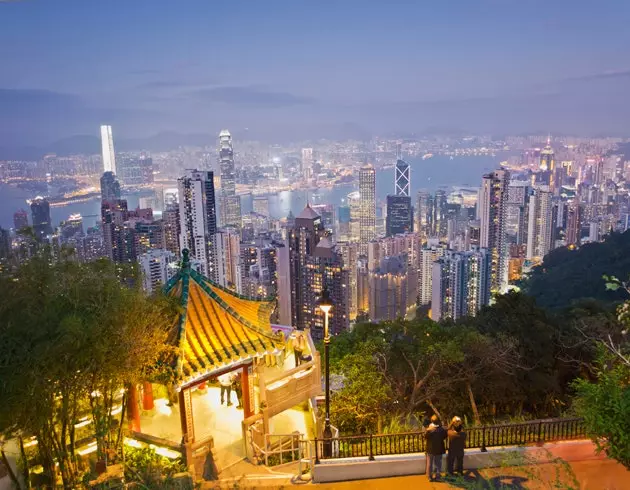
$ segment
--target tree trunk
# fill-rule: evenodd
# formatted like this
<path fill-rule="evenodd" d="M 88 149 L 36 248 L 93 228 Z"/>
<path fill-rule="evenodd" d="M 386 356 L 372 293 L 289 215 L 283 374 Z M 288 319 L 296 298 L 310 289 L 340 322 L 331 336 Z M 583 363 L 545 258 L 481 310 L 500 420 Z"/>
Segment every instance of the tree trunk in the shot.
<path fill-rule="evenodd" d="M 427 403 L 440 420 L 442 419 L 440 413 L 433 403 L 432 404 L 431 400 L 427 399 Z"/>
<path fill-rule="evenodd" d="M 0 449 L 0 459 L 7 469 L 8 474 L 10 479 L 18 490 L 22 489 L 20 482 L 15 474 L 12 469 L 9 462 L 3 449 Z"/>
<path fill-rule="evenodd" d="M 20 435 L 18 438 L 19 445 L 22 461 L 22 476 L 26 488 L 31 488 L 30 481 L 30 474 L 28 460 L 25 449 L 23 439 Z"/>
<path fill-rule="evenodd" d="M 466 388 L 468 393 L 473 413 L 474 421 L 475 425 L 479 426 L 481 423 L 477 405 L 474 396 L 470 382 L 466 382 Z"/>

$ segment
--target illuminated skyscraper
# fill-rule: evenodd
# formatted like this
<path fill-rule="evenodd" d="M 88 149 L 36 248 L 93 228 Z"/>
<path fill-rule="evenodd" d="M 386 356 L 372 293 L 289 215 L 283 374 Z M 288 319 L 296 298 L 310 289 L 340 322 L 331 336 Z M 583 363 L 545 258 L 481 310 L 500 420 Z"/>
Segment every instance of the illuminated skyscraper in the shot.
<path fill-rule="evenodd" d="M 121 198 L 121 192 L 120 185 L 114 173 L 110 171 L 105 171 L 100 179 L 101 193 L 101 201 L 111 201 L 116 200 Z"/>
<path fill-rule="evenodd" d="M 534 189 L 529 201 L 528 225 L 527 244 L 526 258 L 530 260 L 542 260 L 547 253 L 552 249 L 552 238 L 553 228 L 552 223 L 553 197 L 547 186 L 542 186 Z"/>
<path fill-rule="evenodd" d="M 428 227 L 428 213 L 429 199 L 430 197 L 428 193 L 424 191 L 419 191 L 417 195 L 416 210 L 416 217 L 415 230 L 420 234 L 423 239 L 425 239 L 429 236 Z"/>
<path fill-rule="evenodd" d="M 35 234 L 39 239 L 44 239 L 47 235 L 51 235 L 53 232 L 50 213 L 50 205 L 48 201 L 40 196 L 31 201 L 30 205 L 31 209 L 33 227 Z"/>
<path fill-rule="evenodd" d="M 395 171 L 395 195 L 400 196 L 410 196 L 410 167 L 408 163 L 401 159 L 398 159 L 396 164 Z"/>
<path fill-rule="evenodd" d="M 301 158 L 302 174 L 305 180 L 312 178 L 313 174 L 313 148 L 303 148 L 301 151 Z"/>
<path fill-rule="evenodd" d="M 404 195 L 388 195 L 387 198 L 386 236 L 391 236 L 412 231 L 413 218 L 411 204 L 411 197 Z"/>
<path fill-rule="evenodd" d="M 219 283 L 219 270 L 215 239 L 215 235 L 217 231 L 216 216 L 216 205 L 213 172 L 193 170 L 187 170 L 185 175 L 178 179 L 179 211 L 180 219 L 180 252 L 184 249 L 188 249 L 190 253 L 201 265 L 201 272 L 215 282 Z"/>
<path fill-rule="evenodd" d="M 507 286 L 508 274 L 508 254 L 506 224 L 509 177 L 509 171 L 500 169 L 483 176 L 482 185 L 480 192 L 478 206 L 480 221 L 480 247 L 488 250 L 491 258 L 491 287 L 493 291 L 504 291 Z"/>
<path fill-rule="evenodd" d="M 581 211 L 579 202 L 576 199 L 568 203 L 567 218 L 566 245 L 569 246 L 574 245 L 579 247 L 581 239 Z"/>
<path fill-rule="evenodd" d="M 103 172 L 111 172 L 116 174 L 116 165 L 112 131 L 111 125 L 102 125 L 101 128 L 102 161 L 103 165 Z"/>
<path fill-rule="evenodd" d="M 221 226 L 234 226 L 240 229 L 242 225 L 241 218 L 241 205 L 240 198 L 236 193 L 236 185 L 234 155 L 231 134 L 226 130 L 222 130 L 219 135 L 219 154 L 221 178 Z"/>
<path fill-rule="evenodd" d="M 556 182 L 558 178 L 555 166 L 555 156 L 554 151 L 551 146 L 550 138 L 547 139 L 547 144 L 541 152 L 540 157 L 540 170 L 542 174 L 539 182 L 544 185 L 548 185 L 551 192 L 554 193 L 556 189 Z"/>
<path fill-rule="evenodd" d="M 359 177 L 360 208 L 359 229 L 359 235 L 361 246 L 361 254 L 367 253 L 367 243 L 376 238 L 376 190 L 375 169 L 370 164 L 360 168 Z"/>

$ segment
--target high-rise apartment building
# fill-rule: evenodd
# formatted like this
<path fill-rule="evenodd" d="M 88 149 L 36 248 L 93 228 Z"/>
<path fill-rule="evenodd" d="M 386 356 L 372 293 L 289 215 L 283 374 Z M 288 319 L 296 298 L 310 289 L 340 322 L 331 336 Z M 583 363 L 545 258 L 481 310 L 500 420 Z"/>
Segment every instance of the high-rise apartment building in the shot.
<path fill-rule="evenodd" d="M 367 244 L 376 238 L 376 184 L 375 171 L 374 167 L 370 165 L 366 165 L 361 168 L 359 172 L 359 196 L 360 200 L 359 207 L 359 239 L 361 246 L 361 253 L 364 254 L 367 250 Z"/>
<path fill-rule="evenodd" d="M 489 304 L 490 296 L 490 257 L 487 251 L 477 249 L 467 252 L 450 252 L 433 263 L 432 272 L 432 291 L 431 316 L 433 320 L 438 321 L 445 318 L 456 319 L 466 316 L 474 316 L 482 306 Z"/>
<path fill-rule="evenodd" d="M 244 293 L 242 287 L 240 233 L 235 227 L 227 227 L 218 231 L 215 236 L 219 270 L 217 283 L 225 287 L 233 290 L 240 294 Z"/>
<path fill-rule="evenodd" d="M 19 209 L 21 210 L 16 211 L 13 216 L 14 230 L 17 232 L 24 228 L 29 226 L 28 217 L 28 213 L 23 209 Z"/>
<path fill-rule="evenodd" d="M 553 195 L 547 186 L 541 186 L 534 189 L 529 200 L 528 225 L 528 232 L 526 258 L 530 260 L 541 261 L 548 252 L 552 249 L 553 239 Z"/>
<path fill-rule="evenodd" d="M 101 125 L 101 137 L 103 172 L 111 172 L 116 175 L 116 164 L 112 131 L 111 125 Z"/>
<path fill-rule="evenodd" d="M 400 196 L 405 196 L 410 197 L 410 167 L 408 163 L 401 159 L 398 159 L 395 168 L 395 195 Z"/>
<path fill-rule="evenodd" d="M 184 176 L 178 179 L 179 212 L 180 218 L 180 250 L 188 249 L 192 257 L 200 262 L 202 274 L 219 284 L 219 271 L 215 237 L 217 231 L 216 214 L 216 205 L 213 172 L 193 170 L 188 170 Z"/>
<path fill-rule="evenodd" d="M 233 146 L 231 134 L 226 130 L 222 130 L 219 135 L 219 160 L 221 176 L 221 226 L 233 226 L 240 229 L 242 225 L 241 216 L 241 204 L 240 197 L 236 193 L 236 177 Z"/>
<path fill-rule="evenodd" d="M 337 249 L 341 256 L 344 268 L 348 269 L 349 277 L 349 284 L 348 282 L 349 292 L 348 296 L 349 300 L 349 317 L 350 321 L 354 321 L 359 313 L 358 300 L 358 289 L 357 289 L 359 250 L 358 243 L 348 242 L 336 242 Z"/>
<path fill-rule="evenodd" d="M 418 298 L 421 305 L 429 305 L 432 300 L 432 273 L 433 263 L 446 253 L 446 246 L 440 245 L 437 243 L 431 243 L 426 246 L 420 251 L 418 289 Z"/>
<path fill-rule="evenodd" d="M 152 249 L 143 254 L 138 257 L 138 261 L 142 275 L 143 288 L 149 294 L 157 292 L 164 286 L 177 270 L 175 266 L 177 262 L 177 258 L 175 254 L 169 251 L 162 249 Z"/>
<path fill-rule="evenodd" d="M 52 234 L 53 230 L 51 222 L 50 207 L 49 201 L 41 197 L 37 197 L 31 201 L 30 205 L 31 209 L 33 227 L 35 234 L 39 239 L 43 239 L 47 236 Z"/>
<path fill-rule="evenodd" d="M 508 252 L 506 226 L 506 206 L 508 195 L 509 171 L 500 169 L 483 176 L 482 185 L 480 192 L 478 206 L 480 222 L 480 247 L 488 250 L 491 257 L 491 269 L 492 273 L 491 286 L 493 291 L 504 291 L 507 286 L 508 278 Z"/>
<path fill-rule="evenodd" d="M 416 219 L 415 230 L 420 234 L 423 239 L 426 239 L 429 235 L 428 225 L 429 203 L 430 194 L 424 191 L 419 191 L 417 194 L 416 207 L 415 211 L 416 215 Z"/>
<path fill-rule="evenodd" d="M 569 202 L 567 212 L 566 241 L 566 246 L 579 246 L 581 241 L 581 210 L 579 202 L 580 201 L 574 200 Z"/>
<path fill-rule="evenodd" d="M 175 203 L 166 206 L 163 212 L 162 217 L 164 224 L 164 248 L 178 256 L 180 251 L 179 246 L 179 239 L 181 231 L 181 224 L 179 212 L 179 205 Z"/>
<path fill-rule="evenodd" d="M 378 267 L 369 274 L 369 316 L 371 321 L 390 321 L 400 318 L 404 318 L 407 312 L 408 298 L 408 269 L 405 256 L 393 256 L 382 258 Z"/>

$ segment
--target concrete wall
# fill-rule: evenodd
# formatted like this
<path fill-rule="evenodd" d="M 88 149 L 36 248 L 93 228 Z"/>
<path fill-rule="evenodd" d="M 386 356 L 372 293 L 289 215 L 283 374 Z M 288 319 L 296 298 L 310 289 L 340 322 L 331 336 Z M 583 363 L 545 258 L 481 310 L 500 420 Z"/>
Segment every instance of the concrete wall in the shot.
<path fill-rule="evenodd" d="M 404 455 L 376 456 L 374 461 L 369 461 L 367 457 L 359 458 L 350 458 L 322 461 L 313 468 L 313 482 L 319 483 L 377 478 L 426 474 L 426 460 L 424 452 Z M 564 442 L 546 444 L 542 447 L 536 446 L 491 448 L 485 453 L 477 449 L 467 450 L 464 460 L 464 469 L 477 469 L 501 466 L 507 462 L 513 461 L 513 464 L 534 463 L 543 463 L 559 457 L 568 462 L 595 459 L 605 459 L 605 455 L 596 453 L 594 444 L 590 441 L 568 441 Z M 444 458 L 442 470 L 446 470 L 446 458 Z M 522 454 L 522 458 L 517 455 Z"/>

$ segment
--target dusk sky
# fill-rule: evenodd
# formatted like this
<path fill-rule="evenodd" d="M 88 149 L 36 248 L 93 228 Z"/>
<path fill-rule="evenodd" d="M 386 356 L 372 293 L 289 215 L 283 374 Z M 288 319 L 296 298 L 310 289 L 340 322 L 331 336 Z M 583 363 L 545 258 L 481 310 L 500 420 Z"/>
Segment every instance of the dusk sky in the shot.
<path fill-rule="evenodd" d="M 370 132 L 400 131 L 415 132 L 434 127 L 479 132 L 547 131 L 584 134 L 627 133 L 630 123 L 630 3 L 626 0 L 548 0 L 320 1 L 110 0 L 101 2 L 82 0 L 0 0 L 0 144 L 42 144 L 54 139 L 79 134 L 97 134 L 99 123 L 112 123 L 116 133 L 128 137 L 147 136 L 159 131 L 214 132 L 219 128 L 250 129 L 253 135 L 271 139 L 329 136 L 350 126 Z"/>

